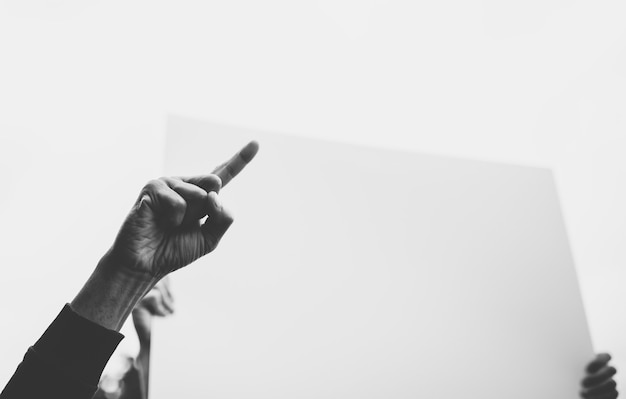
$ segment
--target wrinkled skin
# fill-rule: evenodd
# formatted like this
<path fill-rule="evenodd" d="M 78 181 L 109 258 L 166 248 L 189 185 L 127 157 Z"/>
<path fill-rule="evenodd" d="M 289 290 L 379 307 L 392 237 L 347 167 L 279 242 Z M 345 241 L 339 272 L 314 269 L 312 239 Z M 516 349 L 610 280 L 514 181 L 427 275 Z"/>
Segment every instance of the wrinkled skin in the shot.
<path fill-rule="evenodd" d="M 191 263 L 215 249 L 220 239 L 233 221 L 231 214 L 222 206 L 218 199 L 217 193 L 253 159 L 258 149 L 257 142 L 251 142 L 228 161 L 214 170 L 212 174 L 192 177 L 163 177 L 149 182 L 142 190 L 120 230 L 113 246 L 107 255 L 119 267 L 128 272 L 158 280 L 170 273 Z M 208 215 L 205 223 L 200 220 Z"/>

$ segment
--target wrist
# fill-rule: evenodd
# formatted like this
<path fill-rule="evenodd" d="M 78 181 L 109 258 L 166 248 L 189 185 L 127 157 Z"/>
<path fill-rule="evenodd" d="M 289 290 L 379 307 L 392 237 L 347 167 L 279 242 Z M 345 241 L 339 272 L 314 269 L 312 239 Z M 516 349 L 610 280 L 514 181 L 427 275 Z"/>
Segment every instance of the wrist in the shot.
<path fill-rule="evenodd" d="M 100 261 L 90 277 L 71 303 L 70 305 L 74 311 L 83 317 L 108 329 L 119 331 L 121 327 L 130 314 L 133 308 L 154 285 L 158 282 L 157 278 L 141 273 L 136 273 L 113 262 L 113 258 L 108 253 Z"/>

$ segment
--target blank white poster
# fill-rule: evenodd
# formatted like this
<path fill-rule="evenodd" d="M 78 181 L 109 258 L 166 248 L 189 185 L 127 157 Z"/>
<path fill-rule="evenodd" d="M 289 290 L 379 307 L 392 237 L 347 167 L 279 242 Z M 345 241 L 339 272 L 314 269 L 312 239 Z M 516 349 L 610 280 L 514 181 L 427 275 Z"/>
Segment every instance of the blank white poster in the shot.
<path fill-rule="evenodd" d="M 215 252 L 171 276 L 177 313 L 154 326 L 151 393 L 154 398 L 279 398 L 397 398 L 570 399 L 577 397 L 584 368 L 593 353 L 573 263 L 553 178 L 549 170 L 376 149 L 237 128 L 172 116 L 168 122 L 165 175 L 207 174 L 252 138 L 260 142 L 260 151 L 251 164 L 221 192 L 222 201 L 235 214 L 235 222 Z"/>

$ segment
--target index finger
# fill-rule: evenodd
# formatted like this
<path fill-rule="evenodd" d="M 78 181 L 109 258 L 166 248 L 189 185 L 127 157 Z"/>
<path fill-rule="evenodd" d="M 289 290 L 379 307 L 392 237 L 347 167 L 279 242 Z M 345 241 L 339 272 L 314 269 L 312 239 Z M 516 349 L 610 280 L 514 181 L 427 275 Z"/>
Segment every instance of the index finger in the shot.
<path fill-rule="evenodd" d="M 220 177 L 222 182 L 222 187 L 224 186 L 244 169 L 247 164 L 254 158 L 258 151 L 260 145 L 255 141 L 251 141 L 229 160 L 216 168 L 212 173 Z"/>

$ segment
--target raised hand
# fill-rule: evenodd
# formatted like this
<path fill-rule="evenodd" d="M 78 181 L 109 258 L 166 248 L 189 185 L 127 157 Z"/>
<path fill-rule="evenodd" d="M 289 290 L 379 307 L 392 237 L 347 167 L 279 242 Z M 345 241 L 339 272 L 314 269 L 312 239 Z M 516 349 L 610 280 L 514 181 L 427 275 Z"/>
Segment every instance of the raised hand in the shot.
<path fill-rule="evenodd" d="M 614 399 L 618 397 L 618 392 L 616 389 L 616 383 L 613 378 L 616 373 L 616 369 L 608 364 L 611 359 L 610 355 L 606 353 L 602 353 L 597 355 L 595 359 L 588 364 L 586 370 L 586 375 L 582 381 L 582 389 L 580 393 L 580 397 L 587 399 Z"/>
<path fill-rule="evenodd" d="M 213 174 L 190 177 L 165 177 L 149 182 L 143 189 L 120 230 L 113 246 L 108 255 L 116 265 L 137 274 L 158 280 L 171 272 L 187 265 L 204 255 L 214 250 L 233 221 L 232 215 L 220 204 L 217 193 L 241 171 L 254 157 L 258 150 L 258 144 L 252 141 L 229 160 L 214 170 Z M 206 216 L 206 221 L 201 224 L 201 219 Z"/>
<path fill-rule="evenodd" d="M 119 232 L 111 249 L 105 254 L 92 274 L 70 305 L 76 313 L 104 327 L 118 331 L 137 303 L 164 277 L 173 271 L 183 267 L 215 249 L 221 239 L 233 221 L 232 215 L 218 201 L 218 191 L 233 179 L 257 154 L 258 144 L 251 141 L 230 159 L 214 170 L 212 174 L 190 177 L 166 177 L 151 181 L 142 190 Z"/>

